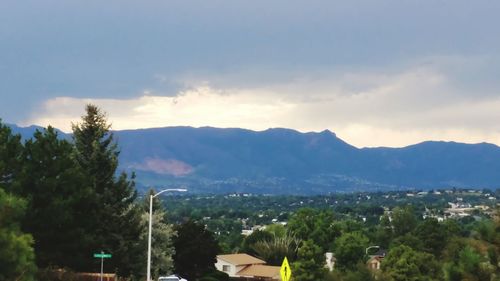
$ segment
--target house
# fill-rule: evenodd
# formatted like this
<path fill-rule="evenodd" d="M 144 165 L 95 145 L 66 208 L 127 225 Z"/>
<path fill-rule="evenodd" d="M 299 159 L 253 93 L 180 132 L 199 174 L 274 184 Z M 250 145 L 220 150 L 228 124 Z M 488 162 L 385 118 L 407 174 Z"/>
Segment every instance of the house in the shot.
<path fill-rule="evenodd" d="M 325 255 L 325 269 L 326 267 L 329 271 L 333 271 L 334 266 L 335 268 L 336 259 L 333 253 L 331 252 L 326 252 Z"/>
<path fill-rule="evenodd" d="M 446 216 L 453 218 L 470 216 L 470 213 L 475 210 L 474 209 L 470 203 L 463 202 L 463 198 L 457 198 L 457 202 L 456 203 L 448 202 L 450 206 L 450 208 L 445 209 L 444 212 Z"/>
<path fill-rule="evenodd" d="M 251 235 L 254 231 L 253 229 L 242 229 L 241 234 L 242 235 L 247 236 Z"/>
<path fill-rule="evenodd" d="M 370 256 L 369 260 L 367 261 L 367 265 L 369 269 L 376 270 L 380 270 L 381 264 L 383 260 L 387 254 L 387 251 L 384 249 L 379 248 L 377 252 L 371 255 Z"/>
<path fill-rule="evenodd" d="M 227 273 L 231 278 L 240 278 L 243 280 L 280 280 L 280 267 L 276 266 L 268 266 L 265 261 L 259 259 L 244 253 L 237 254 L 219 255 L 217 257 L 217 262 L 215 266 L 217 270 Z"/>
<path fill-rule="evenodd" d="M 380 270 L 381 263 L 383 259 L 383 257 L 377 256 L 373 256 L 367 261 L 367 265 L 369 269 L 376 270 Z"/>
<path fill-rule="evenodd" d="M 222 271 L 226 273 L 231 277 L 238 277 L 237 273 L 249 266 L 254 265 L 264 265 L 267 263 L 264 261 L 254 257 L 247 254 L 242 253 L 242 254 L 217 255 L 217 262 L 215 266 L 217 270 Z"/>

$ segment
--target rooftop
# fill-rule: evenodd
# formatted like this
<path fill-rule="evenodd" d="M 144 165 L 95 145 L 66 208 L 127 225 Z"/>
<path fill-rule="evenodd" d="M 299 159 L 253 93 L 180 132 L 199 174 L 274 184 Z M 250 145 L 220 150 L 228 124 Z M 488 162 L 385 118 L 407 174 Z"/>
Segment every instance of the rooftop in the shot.
<path fill-rule="evenodd" d="M 242 253 L 240 254 L 239 254 L 217 255 L 217 259 L 220 259 L 234 265 L 248 265 L 265 264 L 266 262 L 257 258 L 251 256 L 247 254 Z"/>
<path fill-rule="evenodd" d="M 279 278 L 280 272 L 280 268 L 279 266 L 257 265 L 251 265 L 238 272 L 237 275 L 242 276 L 262 277 L 269 278 L 275 278 L 273 279 Z"/>

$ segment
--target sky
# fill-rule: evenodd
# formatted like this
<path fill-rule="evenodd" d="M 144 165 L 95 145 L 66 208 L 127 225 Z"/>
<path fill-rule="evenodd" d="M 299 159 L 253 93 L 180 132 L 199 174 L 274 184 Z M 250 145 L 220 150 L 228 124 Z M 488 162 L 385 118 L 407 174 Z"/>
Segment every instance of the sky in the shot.
<path fill-rule="evenodd" d="M 3 0 L 0 4 L 0 116 L 4 122 L 22 125 L 51 125 L 66 131 L 83 115 L 85 103 L 93 103 L 105 110 L 114 130 L 185 125 L 190 126 L 236 127 L 259 130 L 276 127 L 292 128 L 302 132 L 330 130 L 349 143 L 359 147 L 391 146 L 400 147 L 428 140 L 500 143 L 500 1 L 438 0 L 351 0 L 347 1 L 281 0 L 224 1 L 220 0 L 146 0 L 142 1 L 116 0 L 97 1 Z"/>

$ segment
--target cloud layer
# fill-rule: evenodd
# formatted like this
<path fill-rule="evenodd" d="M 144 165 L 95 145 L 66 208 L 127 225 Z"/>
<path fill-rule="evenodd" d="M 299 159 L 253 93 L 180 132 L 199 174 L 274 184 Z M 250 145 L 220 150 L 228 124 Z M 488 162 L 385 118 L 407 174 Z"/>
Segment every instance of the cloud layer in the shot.
<path fill-rule="evenodd" d="M 249 85 L 245 87 L 235 87 L 233 82 L 241 78 L 234 74 L 226 78 L 220 76 L 213 82 L 199 78 L 183 81 L 187 88 L 172 95 L 144 92 L 140 97 L 127 99 L 83 99 L 67 97 L 59 97 L 46 101 L 42 110 L 34 117 L 26 120 L 25 124 L 35 123 L 45 125 L 50 124 L 64 130 L 70 130 L 70 124 L 77 121 L 86 103 L 95 103 L 107 111 L 114 129 L 125 129 L 185 125 L 193 126 L 238 127 L 261 130 L 273 127 L 295 128 L 301 131 L 318 131 L 329 129 L 336 132 L 340 137 L 357 146 L 402 146 L 426 140 L 446 140 L 466 142 L 480 142 L 484 141 L 500 144 L 500 97 L 493 82 L 484 81 L 471 89 L 458 85 L 462 78 L 468 74 L 464 69 L 470 69 L 473 64 L 475 69 L 490 68 L 490 64 L 495 58 L 487 60 L 480 58 L 434 57 L 397 68 L 351 72 L 296 75 L 285 82 Z"/>
<path fill-rule="evenodd" d="M 487 141 L 499 144 L 500 38 L 498 34 L 500 2 L 487 0 L 424 1 L 366 0 L 339 1 L 333 0 L 256 0 L 252 1 L 204 0 L 141 1 L 121 0 L 75 2 L 54 0 L 5 0 L 0 5 L 0 117 L 7 122 L 49 124 L 69 130 L 71 122 L 77 122 L 86 102 L 94 102 L 107 111 L 115 129 L 176 125 L 238 127 L 261 130 L 270 127 L 288 127 L 304 131 L 330 129 L 357 146 L 399 146 L 429 139 L 474 142 Z"/>

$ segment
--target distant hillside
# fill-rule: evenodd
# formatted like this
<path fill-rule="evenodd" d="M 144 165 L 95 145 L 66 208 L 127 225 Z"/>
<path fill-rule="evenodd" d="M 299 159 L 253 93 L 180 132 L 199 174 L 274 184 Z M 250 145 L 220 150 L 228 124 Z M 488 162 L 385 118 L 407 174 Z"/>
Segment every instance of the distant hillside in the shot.
<path fill-rule="evenodd" d="M 37 130 L 44 130 L 44 128 L 40 126 L 33 125 L 26 127 L 22 127 L 15 125 L 11 124 L 7 124 L 5 125 L 9 126 L 14 134 L 20 134 L 24 140 L 31 138 Z M 70 139 L 71 135 L 70 134 L 66 134 L 58 129 L 55 129 L 62 138 Z"/>
<path fill-rule="evenodd" d="M 138 186 L 187 186 L 191 191 L 208 192 L 241 192 L 310 194 L 340 191 L 415 188 L 425 189 L 446 187 L 489 188 L 496 188 L 500 186 L 500 147 L 490 144 L 465 144 L 450 142 L 426 142 L 402 148 L 367 148 L 359 149 L 346 143 L 329 130 L 318 133 L 302 133 L 287 129 L 271 129 L 259 132 L 241 129 L 233 129 L 178 127 L 115 131 L 121 151 L 120 159 L 121 169 L 136 171 Z M 14 131 L 30 135 L 33 130 L 14 128 Z"/>

